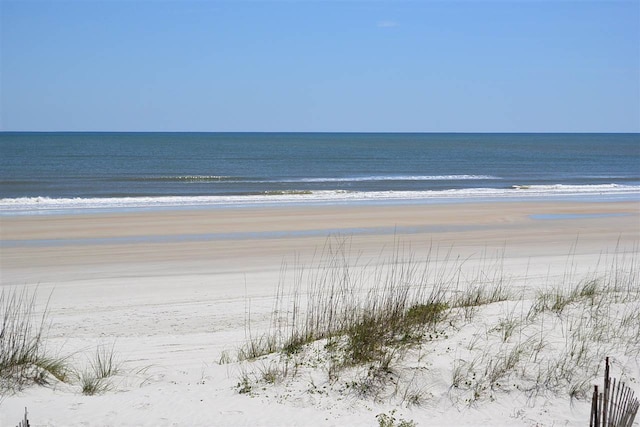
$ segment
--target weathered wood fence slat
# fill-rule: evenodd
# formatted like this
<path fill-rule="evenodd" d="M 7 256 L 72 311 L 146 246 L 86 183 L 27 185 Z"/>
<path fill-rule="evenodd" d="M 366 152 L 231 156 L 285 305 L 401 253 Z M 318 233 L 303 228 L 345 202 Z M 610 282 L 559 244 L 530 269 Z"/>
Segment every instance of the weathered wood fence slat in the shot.
<path fill-rule="evenodd" d="M 605 360 L 604 386 L 602 392 L 599 392 L 598 385 L 594 386 L 594 392 L 592 397 L 592 401 L 590 419 L 590 427 L 631 427 L 634 421 L 640 407 L 640 402 L 634 395 L 633 391 L 622 382 L 610 377 L 610 367 L 608 356 Z"/>
<path fill-rule="evenodd" d="M 27 408 L 25 408 L 24 420 L 23 418 L 22 422 L 21 420 L 17 426 L 18 427 L 30 427 L 30 424 L 28 419 Z"/>

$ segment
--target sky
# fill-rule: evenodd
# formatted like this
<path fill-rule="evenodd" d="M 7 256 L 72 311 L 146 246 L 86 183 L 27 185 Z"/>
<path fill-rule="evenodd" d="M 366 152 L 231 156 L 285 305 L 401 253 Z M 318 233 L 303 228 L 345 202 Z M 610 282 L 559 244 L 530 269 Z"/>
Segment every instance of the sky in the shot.
<path fill-rule="evenodd" d="M 86 0 L 64 1 L 0 0 L 0 131 L 267 131 L 368 132 L 640 132 L 640 0 L 624 1 L 549 0 L 475 1 L 365 1 L 272 1 Z"/>

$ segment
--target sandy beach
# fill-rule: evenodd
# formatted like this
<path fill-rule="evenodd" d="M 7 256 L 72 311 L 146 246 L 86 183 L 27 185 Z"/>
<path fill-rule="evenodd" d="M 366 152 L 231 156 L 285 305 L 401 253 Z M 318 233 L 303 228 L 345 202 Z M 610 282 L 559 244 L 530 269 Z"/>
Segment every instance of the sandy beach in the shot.
<path fill-rule="evenodd" d="M 386 427 L 467 426 L 546 427 L 604 425 L 640 410 L 640 1 L 211 1 L 0 1 L 0 427 Z M 640 415 L 628 426 L 640 427 Z"/>
<path fill-rule="evenodd" d="M 640 204 L 635 201 L 613 202 L 532 201 L 488 203 L 346 205 L 160 210 L 62 215 L 1 216 L 1 286 L 5 289 L 24 286 L 37 290 L 39 309 L 43 309 L 48 298 L 49 327 L 46 346 L 83 364 L 95 345 L 112 345 L 132 374 L 119 379 L 111 392 L 84 397 L 74 385 L 58 383 L 48 387 L 31 387 L 0 402 L 0 426 L 16 425 L 27 406 L 33 425 L 152 425 L 375 425 L 378 413 L 388 413 L 396 407 L 386 402 L 361 401 L 351 396 L 341 400 L 330 394 L 313 397 L 299 391 L 286 397 L 267 391 L 248 396 L 236 391 L 241 363 L 218 364 L 224 351 L 232 352 L 245 342 L 248 311 L 257 329 L 268 323 L 278 283 L 299 265 L 313 265 L 328 240 L 346 238 L 354 261 L 373 266 L 398 249 L 438 262 L 460 261 L 462 271 L 475 271 L 495 259 L 514 288 L 532 296 L 538 288 L 561 280 L 568 270 L 576 277 L 605 268 L 615 256 L 637 256 L 640 239 Z M 398 414 L 421 425 L 574 425 L 585 425 L 589 403 L 548 396 L 530 402 L 517 393 L 506 393 L 495 401 L 485 401 L 469 406 L 455 404 L 435 385 L 424 405 L 398 408 Z M 436 370 L 438 359 L 425 362 L 425 367 Z M 639 375 L 637 359 L 628 376 Z"/>
<path fill-rule="evenodd" d="M 270 208 L 241 208 L 159 211 L 101 214 L 8 216 L 2 218 L 3 262 L 2 284 L 27 284 L 65 281 L 70 279 L 97 278 L 95 268 L 100 270 L 99 278 L 117 277 L 121 274 L 137 273 L 140 277 L 159 276 L 158 267 L 169 270 L 171 275 L 193 273 L 249 272 L 257 268 L 277 269 L 284 258 L 294 254 L 307 255 L 322 247 L 329 235 L 349 236 L 355 249 L 376 253 L 395 239 L 411 244 L 414 250 L 420 251 L 434 245 L 455 247 L 457 251 L 474 253 L 480 248 L 505 248 L 522 256 L 565 255 L 570 246 L 579 241 L 579 250 L 601 251 L 620 240 L 624 244 L 638 239 L 638 204 L 634 202 L 604 203 L 546 202 L 498 203 L 474 203 L 361 206 L 356 205 Z"/>

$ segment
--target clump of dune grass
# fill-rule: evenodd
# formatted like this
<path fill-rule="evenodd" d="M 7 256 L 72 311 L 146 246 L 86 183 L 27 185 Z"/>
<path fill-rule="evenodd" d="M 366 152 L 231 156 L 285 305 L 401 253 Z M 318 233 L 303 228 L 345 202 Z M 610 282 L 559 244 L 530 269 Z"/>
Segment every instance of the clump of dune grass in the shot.
<path fill-rule="evenodd" d="M 30 293 L 26 288 L 21 290 L 16 288 L 8 289 L 3 288 L 0 293 L 0 395 L 19 390 L 26 386 L 34 384 L 47 384 L 54 380 L 61 381 L 67 381 L 69 371 L 66 358 L 58 357 L 49 353 L 45 347 L 44 336 L 46 331 L 47 313 L 46 307 L 40 315 L 35 310 L 36 292 Z"/>
<path fill-rule="evenodd" d="M 48 323 L 48 303 L 41 312 L 36 311 L 36 292 L 30 292 L 25 288 L 3 288 L 0 292 L 0 397 L 19 391 L 31 385 L 48 385 L 56 381 L 80 385 L 83 394 L 90 395 L 103 393 L 113 388 L 113 378 L 122 373 L 122 364 L 116 356 L 115 346 L 98 345 L 94 354 L 89 358 L 87 368 L 80 372 L 71 365 L 72 356 L 61 356 L 51 353 L 46 347 L 46 335 Z M 146 369 L 141 369 L 137 373 L 143 373 Z"/>
<path fill-rule="evenodd" d="M 285 307 L 287 301 L 277 297 L 274 313 L 285 313 L 289 316 L 282 325 L 280 319 L 272 321 L 272 329 L 265 335 L 248 343 L 250 349 L 253 345 L 273 351 L 274 347 L 282 349 L 289 354 L 294 354 L 305 344 L 322 339 L 347 338 L 346 348 L 355 363 L 375 359 L 381 348 L 396 342 L 405 342 L 422 337 L 426 330 L 444 320 L 449 307 L 441 290 L 442 278 L 452 272 L 436 271 L 433 275 L 438 280 L 430 286 L 427 281 L 431 275 L 431 263 L 420 264 L 399 244 L 389 259 L 383 261 L 380 267 L 371 272 L 367 270 L 367 265 L 358 265 L 359 256 L 352 257 L 348 239 L 337 239 L 329 242 L 322 252 L 317 267 L 308 271 L 305 277 L 301 268 L 292 293 L 292 306 Z M 279 288 L 278 293 L 283 294 L 283 290 Z"/>
<path fill-rule="evenodd" d="M 326 369 L 330 378 L 337 378 L 342 370 L 365 368 L 357 375 L 359 380 L 348 383 L 346 387 L 363 395 L 374 395 L 396 376 L 392 366 L 402 359 L 405 351 L 413 346 L 444 336 L 451 310 L 461 305 L 460 299 L 471 292 L 482 295 L 480 299 L 467 296 L 469 306 L 496 300 L 502 293 L 492 287 L 479 285 L 461 296 L 445 288 L 449 283 L 458 281 L 459 270 L 463 261 L 451 258 L 448 252 L 441 266 L 429 259 L 422 263 L 415 260 L 411 252 L 398 243 L 390 257 L 383 260 L 373 272 L 364 265 L 358 265 L 358 257 L 351 254 L 348 239 L 337 239 L 329 242 L 322 251 L 317 267 L 306 271 L 301 269 L 296 276 L 291 298 L 285 301 L 285 293 L 280 283 L 270 330 L 260 336 L 249 335 L 247 342 L 237 353 L 238 360 L 249 360 L 278 352 L 293 358 L 312 343 L 322 341 L 329 363 Z"/>
<path fill-rule="evenodd" d="M 83 394 L 88 395 L 100 394 L 111 390 L 113 387 L 112 377 L 116 376 L 121 373 L 122 366 L 121 362 L 117 359 L 115 351 L 115 346 L 108 347 L 103 345 L 97 347 L 93 356 L 89 361 L 88 367 L 77 375 L 80 386 Z"/>
<path fill-rule="evenodd" d="M 351 254 L 348 239 L 334 241 L 323 249 L 316 267 L 296 272 L 293 290 L 286 292 L 279 283 L 270 329 L 251 336 L 238 357 L 245 361 L 238 390 L 244 393 L 253 393 L 270 385 L 288 388 L 302 371 L 311 376 L 324 371 L 324 384 L 321 390 L 314 381 L 309 393 L 325 393 L 327 389 L 382 401 L 393 400 L 404 406 L 421 405 L 432 396 L 428 389 L 433 373 L 427 368 L 430 364 L 447 365 L 450 374 L 449 395 L 452 401 L 472 405 L 497 398 L 500 393 L 522 393 L 529 399 L 552 394 L 568 396 L 572 399 L 586 399 L 592 382 L 596 380 L 603 357 L 610 356 L 622 366 L 640 355 L 640 283 L 638 249 L 614 254 L 597 269 L 581 278 L 566 272 L 560 283 L 540 284 L 540 292 L 515 292 L 501 268 L 501 260 L 479 268 L 475 274 L 461 274 L 465 260 L 451 256 L 451 250 L 444 257 L 419 261 L 400 245 L 390 258 L 377 262 L 373 268 Z"/>

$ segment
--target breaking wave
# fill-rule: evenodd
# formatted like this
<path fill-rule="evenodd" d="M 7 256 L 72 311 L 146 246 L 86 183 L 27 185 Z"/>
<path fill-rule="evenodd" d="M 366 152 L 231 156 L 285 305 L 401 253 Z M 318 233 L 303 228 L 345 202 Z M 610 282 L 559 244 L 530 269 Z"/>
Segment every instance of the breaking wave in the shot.
<path fill-rule="evenodd" d="M 374 191 L 366 192 L 337 190 L 323 191 L 269 191 L 258 194 L 214 196 L 178 196 L 144 197 L 76 198 L 54 198 L 42 197 L 8 198 L 0 199 L 0 214 L 54 213 L 81 210 L 116 210 L 121 209 L 224 206 L 251 206 L 264 204 L 315 203 L 367 202 L 372 201 L 386 202 L 454 200 L 462 201 L 504 199 L 521 199 L 551 197 L 571 197 L 575 196 L 594 197 L 623 197 L 640 198 L 640 186 L 611 184 L 591 185 L 529 185 L 519 184 L 506 188 L 476 188 L 418 191 Z"/>

